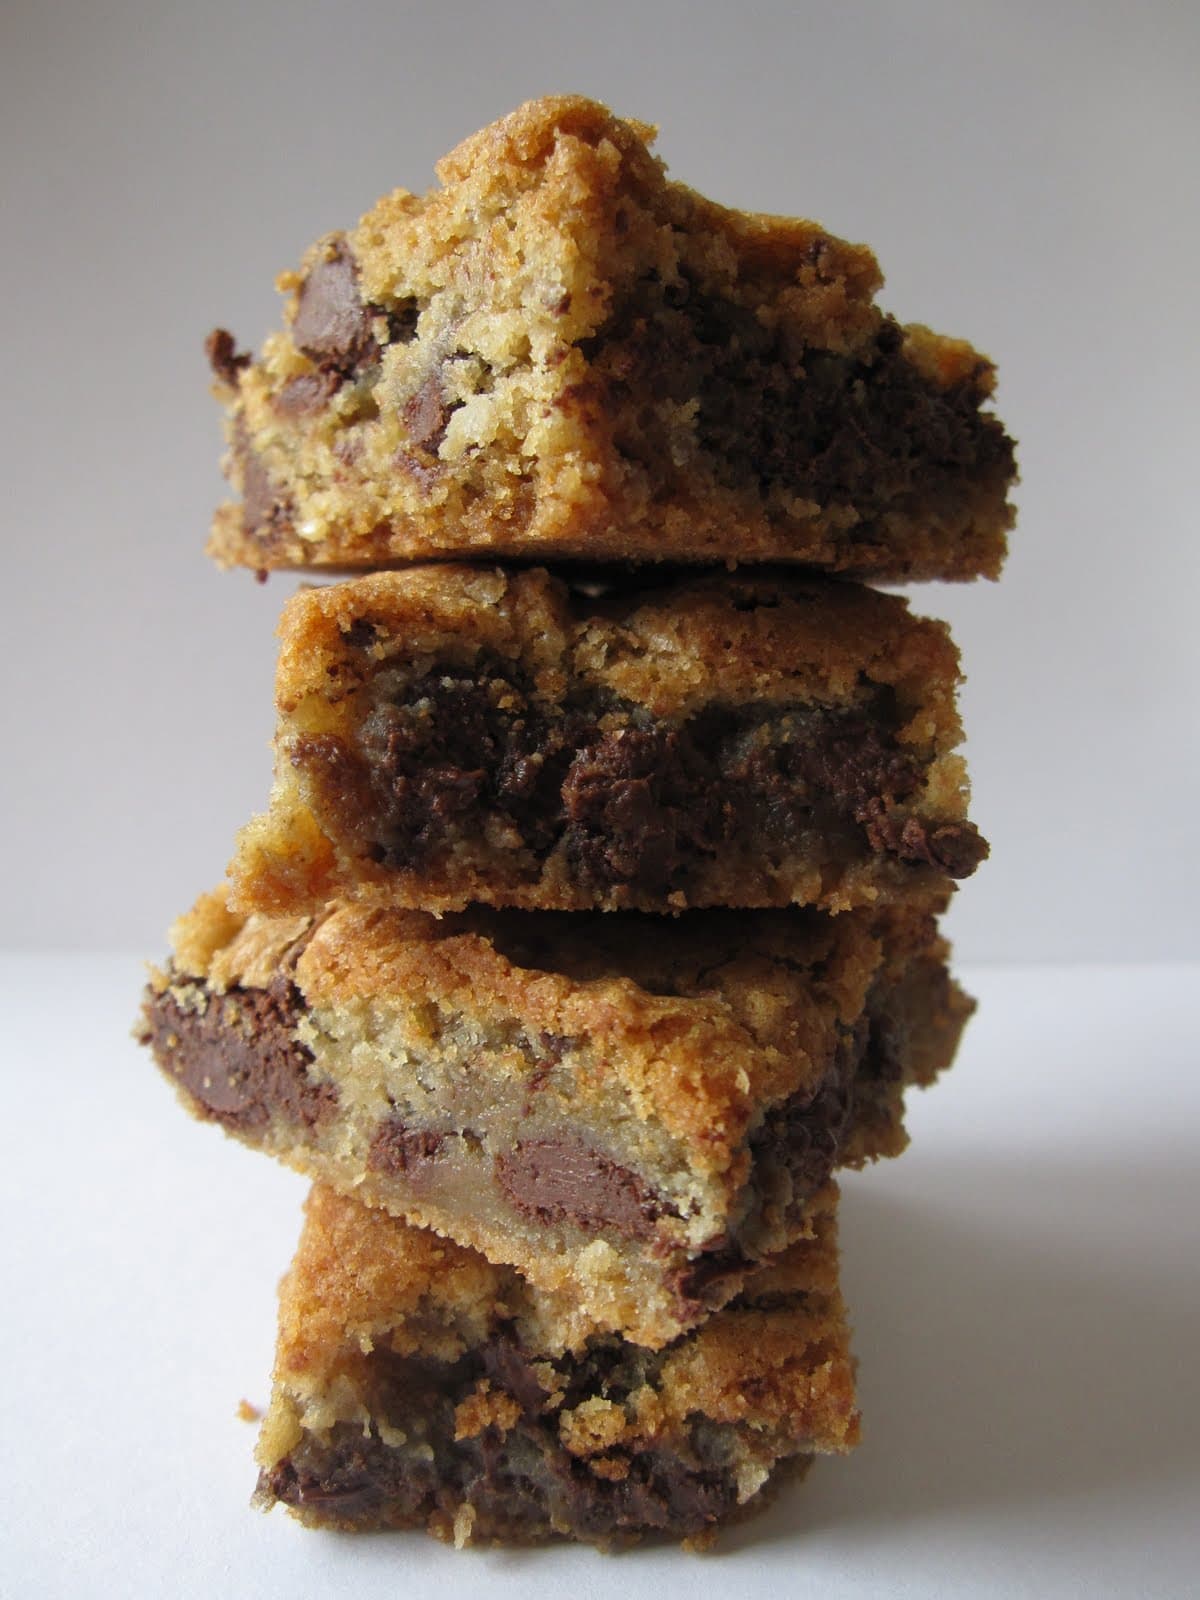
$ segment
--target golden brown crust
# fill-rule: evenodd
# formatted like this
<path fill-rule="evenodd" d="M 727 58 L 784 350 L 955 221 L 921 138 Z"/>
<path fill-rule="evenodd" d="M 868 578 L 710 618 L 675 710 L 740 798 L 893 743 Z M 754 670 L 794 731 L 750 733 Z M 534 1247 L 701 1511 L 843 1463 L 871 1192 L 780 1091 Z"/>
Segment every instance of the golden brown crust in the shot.
<path fill-rule="evenodd" d="M 485 1338 L 494 1322 L 505 1315 L 504 1286 L 511 1294 L 519 1281 L 511 1269 L 491 1265 L 485 1258 L 425 1229 L 413 1228 L 316 1183 L 305 1204 L 306 1224 L 297 1256 L 281 1285 L 280 1337 L 277 1369 L 280 1375 L 327 1387 L 345 1353 L 366 1354 L 386 1331 L 388 1348 L 403 1352 L 425 1348 L 443 1358 Z M 565 1345 L 579 1340 L 571 1306 L 564 1303 L 551 1316 L 560 1317 Z M 442 1330 L 442 1339 L 430 1349 L 430 1327 Z"/>
<path fill-rule="evenodd" d="M 990 364 L 962 341 L 940 339 L 924 328 L 899 329 L 872 304 L 881 276 L 870 250 L 835 239 L 813 222 L 729 211 L 668 180 L 647 146 L 653 131 L 577 96 L 534 101 L 464 142 L 437 166 L 442 186 L 419 198 L 401 189 L 381 200 L 351 233 L 328 235 L 278 284 L 289 296 L 285 330 L 269 338 L 260 359 L 219 359 L 217 392 L 231 409 L 229 471 L 245 502 L 220 509 L 209 548 L 220 564 L 258 567 L 370 566 L 439 556 L 601 560 L 798 561 L 871 578 L 996 576 L 1004 555 L 1012 449 L 995 420 L 977 415 L 993 384 Z M 831 359 L 846 364 L 842 376 L 812 402 L 826 419 L 834 405 L 847 416 L 834 468 L 827 438 L 815 439 L 803 395 Z M 324 323 L 313 315 L 311 281 L 332 270 L 337 282 Z M 892 404 L 862 411 L 863 386 L 898 385 Z M 637 365 L 652 339 L 663 354 Z M 781 433 L 785 405 L 800 411 Z"/>
<path fill-rule="evenodd" d="M 953 700 L 960 679 L 958 654 L 945 623 L 913 616 L 904 599 L 858 585 L 784 573 L 714 573 L 656 582 L 653 574 L 596 598 L 540 567 L 522 570 L 440 563 L 366 575 L 340 583 L 303 589 L 289 599 L 280 617 L 276 701 L 280 714 L 293 713 L 307 697 L 344 697 L 372 666 L 387 662 L 473 661 L 483 652 L 519 661 L 551 690 L 570 678 L 593 682 L 662 716 L 685 717 L 716 698 L 715 683 L 729 702 L 851 699 L 861 680 L 891 686 L 905 707 L 920 708 L 920 722 L 903 736 L 951 746 L 962 736 Z M 365 651 L 352 643 L 369 623 L 377 634 Z"/>

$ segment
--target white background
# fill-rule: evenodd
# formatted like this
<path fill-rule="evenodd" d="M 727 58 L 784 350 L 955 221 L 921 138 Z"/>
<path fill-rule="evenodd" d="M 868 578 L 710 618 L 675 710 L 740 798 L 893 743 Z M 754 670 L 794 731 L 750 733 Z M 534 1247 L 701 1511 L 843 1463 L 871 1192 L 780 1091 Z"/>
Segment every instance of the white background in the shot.
<path fill-rule="evenodd" d="M 1197 322 L 1200 10 L 1191 3 L 972 3 L 500 4 L 3 0 L 0 10 L 0 383 L 6 687 L 0 725 L 0 837 L 6 847 L 0 1053 L 8 1136 L 0 1169 L 0 1596 L 120 1596 L 498 1594 L 997 1596 L 1190 1596 L 1200 1564 L 1200 1329 L 1195 1018 L 1197 935 Z M 952 913 L 967 980 L 984 1001 L 951 1078 L 913 1109 L 911 1153 L 847 1184 L 842 1233 L 867 1437 L 702 1564 L 663 1550 L 608 1564 L 587 1552 L 457 1557 L 422 1539 L 341 1540 L 247 1513 L 252 1432 L 232 1416 L 238 1397 L 266 1400 L 275 1282 L 295 1242 L 301 1182 L 185 1119 L 129 1037 L 142 956 L 162 954 L 166 924 L 222 872 L 235 830 L 267 797 L 274 620 L 295 580 L 217 574 L 201 553 L 210 511 L 223 492 L 201 341 L 217 322 L 255 346 L 279 319 L 273 276 L 395 184 L 424 188 L 441 152 L 528 96 L 575 89 L 658 124 L 672 175 L 731 205 L 809 215 L 878 251 L 890 310 L 973 340 L 1000 364 L 999 411 L 1021 444 L 1021 521 L 1001 584 L 922 589 L 917 606 L 953 621 L 971 680 L 963 696 L 979 821 L 995 849 Z"/>
<path fill-rule="evenodd" d="M 201 552 L 212 507 L 222 496 L 218 410 L 209 396 L 201 341 L 218 322 L 255 347 L 280 318 L 272 281 L 321 232 L 351 222 L 389 187 L 429 185 L 434 159 L 468 133 L 533 94 L 580 90 L 658 124 L 672 175 L 731 205 L 809 215 L 876 250 L 888 278 L 883 302 L 900 316 L 971 338 L 1000 365 L 999 411 L 1020 443 L 1022 517 L 1002 584 L 921 589 L 918 606 L 954 622 L 970 679 L 964 698 L 978 819 L 995 850 L 953 913 L 964 960 L 1162 959 L 1197 955 L 1197 575 L 1197 324 L 1200 8 L 1184 3 L 647 4 L 528 4 L 104 3 L 7 0 L 0 14 L 0 169 L 5 246 L 0 255 L 7 677 L 0 828 L 7 847 L 7 943 L 162 950 L 166 924 L 222 873 L 235 831 L 267 798 L 275 617 L 294 580 L 216 573 Z"/>

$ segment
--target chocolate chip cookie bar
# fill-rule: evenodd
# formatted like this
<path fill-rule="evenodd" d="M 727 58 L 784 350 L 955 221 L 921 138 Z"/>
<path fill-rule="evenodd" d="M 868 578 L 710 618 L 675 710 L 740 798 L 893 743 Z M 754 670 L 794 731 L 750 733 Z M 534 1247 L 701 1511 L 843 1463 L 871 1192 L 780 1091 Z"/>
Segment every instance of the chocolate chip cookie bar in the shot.
<path fill-rule="evenodd" d="M 986 406 L 993 387 L 993 366 L 965 342 L 899 323 L 873 303 L 882 278 L 871 252 L 833 237 L 813 222 L 728 211 L 670 180 L 648 147 L 654 131 L 576 96 L 534 101 L 460 145 L 438 165 L 440 186 L 423 198 L 401 190 L 381 200 L 352 231 L 324 237 L 278 285 L 288 297 L 283 327 L 253 360 L 224 329 L 208 340 L 217 392 L 229 411 L 227 471 L 241 500 L 219 510 L 209 550 L 222 565 L 370 567 L 431 556 L 691 562 L 794 561 L 871 579 L 996 577 L 1005 553 L 1014 447 Z"/>
<path fill-rule="evenodd" d="M 955 700 L 959 659 L 944 625 L 911 617 L 903 600 L 847 583 L 785 575 L 709 574 L 595 596 L 537 568 L 520 572 L 436 564 L 300 592 L 284 608 L 277 685 L 276 779 L 268 812 L 244 829 L 230 875 L 239 906 L 274 913 L 307 912 L 340 895 L 438 912 L 475 902 L 532 909 L 639 909 L 666 913 L 688 907 L 811 904 L 830 910 L 914 897 L 972 872 L 988 848 L 965 815 L 966 789 Z"/>
<path fill-rule="evenodd" d="M 719 1525 L 760 1506 L 781 1467 L 821 1453 L 846 1453 L 858 1440 L 858 1422 L 846 1316 L 838 1285 L 835 1188 L 828 1186 L 815 1202 L 812 1235 L 760 1272 L 735 1303 L 658 1352 L 587 1328 L 570 1294 L 542 1294 L 479 1255 L 317 1186 L 310 1195 L 301 1244 L 283 1285 L 273 1396 L 260 1436 L 258 1505 L 284 1504 L 309 1526 L 340 1529 L 421 1528 L 455 1543 L 532 1541 L 557 1536 L 609 1545 L 656 1533 L 705 1543 Z"/>
<path fill-rule="evenodd" d="M 190 1111 L 319 1180 L 513 1265 L 541 1289 L 574 1297 L 593 1323 L 658 1347 L 731 1298 L 756 1265 L 805 1233 L 810 1199 L 835 1169 L 901 1151 L 904 1088 L 927 1083 L 950 1062 L 971 1004 L 950 980 L 932 913 L 703 912 L 678 917 L 471 911 L 443 917 L 338 905 L 312 918 L 240 917 L 221 894 L 205 896 L 173 930 L 174 960 L 148 989 L 142 1035 Z"/>

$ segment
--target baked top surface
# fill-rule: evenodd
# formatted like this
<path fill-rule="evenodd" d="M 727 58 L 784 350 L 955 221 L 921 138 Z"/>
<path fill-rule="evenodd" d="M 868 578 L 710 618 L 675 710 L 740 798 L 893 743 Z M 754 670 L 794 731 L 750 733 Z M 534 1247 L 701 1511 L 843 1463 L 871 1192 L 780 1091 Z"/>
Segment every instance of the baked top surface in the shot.
<path fill-rule="evenodd" d="M 870 251 L 836 239 L 812 222 L 729 211 L 668 180 L 646 144 L 652 131 L 575 96 L 532 102 L 464 143 L 438 166 L 441 186 L 422 198 L 401 190 L 381 200 L 353 231 L 325 237 L 279 285 L 289 297 L 284 326 L 253 362 L 222 329 L 209 340 L 218 391 L 230 410 L 230 471 L 243 502 L 218 514 L 211 549 L 221 563 L 257 566 L 357 565 L 476 552 L 561 559 L 794 560 L 877 578 L 996 576 L 1004 555 L 1013 467 L 1011 443 L 983 406 L 992 392 L 992 365 L 964 342 L 897 325 L 872 304 L 880 274 Z"/>
<path fill-rule="evenodd" d="M 667 574 L 639 573 L 585 587 L 540 567 L 517 568 L 438 562 L 303 589 L 286 601 L 279 627 L 281 650 L 276 680 L 277 705 L 290 711 L 305 694 L 331 692 L 329 666 L 336 665 L 339 693 L 373 664 L 398 657 L 439 659 L 448 650 L 472 661 L 483 650 L 524 660 L 534 675 L 549 675 L 548 692 L 566 675 L 591 678 L 660 715 L 681 717 L 712 698 L 715 678 L 728 700 L 850 699 L 861 677 L 893 686 L 908 699 L 933 700 L 926 717 L 939 716 L 946 733 L 959 731 L 953 716 L 953 693 L 959 681 L 958 654 L 945 624 L 914 616 L 904 599 L 857 584 L 779 570 Z"/>

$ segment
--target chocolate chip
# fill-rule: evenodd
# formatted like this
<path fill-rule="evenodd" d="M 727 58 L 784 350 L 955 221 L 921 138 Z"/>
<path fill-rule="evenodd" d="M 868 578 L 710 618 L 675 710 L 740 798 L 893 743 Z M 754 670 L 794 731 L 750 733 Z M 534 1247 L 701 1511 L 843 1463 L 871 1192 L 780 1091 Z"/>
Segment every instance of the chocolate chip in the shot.
<path fill-rule="evenodd" d="M 375 309 L 363 303 L 358 292 L 358 265 L 344 240 L 334 241 L 331 252 L 315 263 L 301 286 L 291 334 L 296 345 L 320 367 L 346 377 L 378 359 L 378 348 L 372 331 Z"/>
<path fill-rule="evenodd" d="M 251 355 L 247 352 L 237 352 L 234 336 L 225 329 L 217 328 L 212 331 L 205 340 L 205 353 L 215 376 L 230 387 L 236 387 L 239 372 L 251 364 Z"/>
<path fill-rule="evenodd" d="M 481 1352 L 483 1369 L 490 1380 L 516 1400 L 525 1414 L 532 1417 L 540 1413 L 548 1396 L 528 1357 L 524 1354 L 514 1332 L 508 1332 L 488 1340 Z"/>
<path fill-rule="evenodd" d="M 579 1044 L 578 1038 L 540 1030 L 536 1036 L 539 1049 L 548 1064 L 556 1065 L 560 1063 L 566 1053 L 577 1048 Z"/>
<path fill-rule="evenodd" d="M 494 1159 L 497 1185 L 521 1215 L 544 1226 L 569 1221 L 592 1233 L 610 1229 L 628 1238 L 653 1238 L 657 1218 L 674 1212 L 667 1202 L 635 1173 L 568 1133 L 556 1137 L 526 1140 Z"/>
<path fill-rule="evenodd" d="M 696 742 L 675 729 L 617 729 L 580 751 L 567 771 L 562 788 L 568 856 L 585 878 L 602 885 L 627 884 L 653 892 L 672 886 L 683 860 L 714 851 L 720 839 L 720 805 L 715 803 L 715 775 Z"/>
<path fill-rule="evenodd" d="M 371 1141 L 366 1162 L 370 1170 L 395 1175 L 405 1174 L 436 1159 L 445 1144 L 447 1135 L 427 1129 L 412 1128 L 396 1115 L 391 1115 L 379 1124 Z"/>
<path fill-rule="evenodd" d="M 880 800 L 875 797 L 861 809 L 869 843 L 874 850 L 893 854 L 902 861 L 929 865 L 955 879 L 969 877 L 989 854 L 989 847 L 972 822 L 962 822 L 933 828 L 916 816 L 900 818 L 889 814 Z"/>
<path fill-rule="evenodd" d="M 428 375 L 414 395 L 408 400 L 403 411 L 404 420 L 409 432 L 411 442 L 435 454 L 444 434 L 450 411 L 444 401 L 440 373 L 434 372 Z"/>
<path fill-rule="evenodd" d="M 422 461 L 405 451 L 399 450 L 392 456 L 392 463 L 397 470 L 417 484 L 420 490 L 429 493 L 441 480 L 444 468 L 438 463 L 430 464 Z"/>
<path fill-rule="evenodd" d="M 245 428 L 239 419 L 234 429 L 233 453 L 241 468 L 242 482 L 242 513 L 244 530 L 249 534 L 261 536 L 289 523 L 292 509 L 289 496 L 274 482 L 261 458 L 250 444 Z"/>
<path fill-rule="evenodd" d="M 383 1488 L 365 1467 L 366 1451 L 348 1452 L 343 1460 L 336 1460 L 323 1475 L 301 1471 L 289 1456 L 261 1475 L 259 1491 L 280 1503 L 313 1510 L 326 1515 L 351 1520 L 357 1516 L 370 1517 L 377 1512 L 384 1499 Z"/>
<path fill-rule="evenodd" d="M 679 1270 L 672 1285 L 682 1312 L 719 1299 L 722 1285 L 732 1277 L 739 1277 L 751 1263 L 736 1234 L 751 1231 L 767 1206 L 775 1207 L 790 1220 L 798 1220 L 813 1195 L 826 1182 L 837 1164 L 855 1108 L 856 1088 L 861 1072 L 879 1079 L 887 1067 L 874 1061 L 875 1039 L 864 1020 L 842 1034 L 831 1067 L 815 1088 L 808 1086 L 766 1111 L 749 1139 L 750 1171 L 744 1214 L 734 1234 L 718 1236 L 705 1245 L 704 1252 Z"/>
<path fill-rule="evenodd" d="M 778 1189 L 778 1175 L 786 1173 L 788 1194 L 786 1210 L 789 1217 L 799 1217 L 813 1194 L 826 1182 L 834 1169 L 854 1107 L 854 1081 L 866 1044 L 867 1031 L 865 1024 L 842 1039 L 833 1067 L 816 1092 L 801 1092 L 768 1111 L 748 1142 L 757 1184 L 763 1188 Z M 777 1175 L 773 1183 L 765 1181 L 771 1172 Z"/>
<path fill-rule="evenodd" d="M 969 876 L 990 853 L 990 848 L 973 823 L 963 822 L 937 828 L 928 833 L 928 850 L 933 863 L 953 878 L 960 879 Z"/>
<path fill-rule="evenodd" d="M 384 316 L 387 323 L 389 344 L 408 343 L 417 333 L 420 309 L 417 300 L 410 298 L 398 302 L 393 309 L 387 310 L 378 306 L 372 306 L 372 310 Z"/>
<path fill-rule="evenodd" d="M 273 401 L 276 411 L 288 416 L 300 416 L 319 410 L 340 386 L 340 376 L 334 371 L 322 371 L 303 375 L 288 380 Z"/>
<path fill-rule="evenodd" d="M 277 1118 L 312 1130 L 335 1113 L 339 1094 L 334 1083 L 311 1079 L 308 1070 L 314 1056 L 295 1036 L 296 1022 L 303 1009 L 302 995 L 287 978 L 278 978 L 265 989 L 234 987 L 222 995 L 207 994 L 198 1008 L 183 1007 L 170 990 L 147 996 L 144 1042 L 150 1045 L 160 1066 L 186 1089 L 205 1116 L 237 1130 L 262 1129 Z"/>

